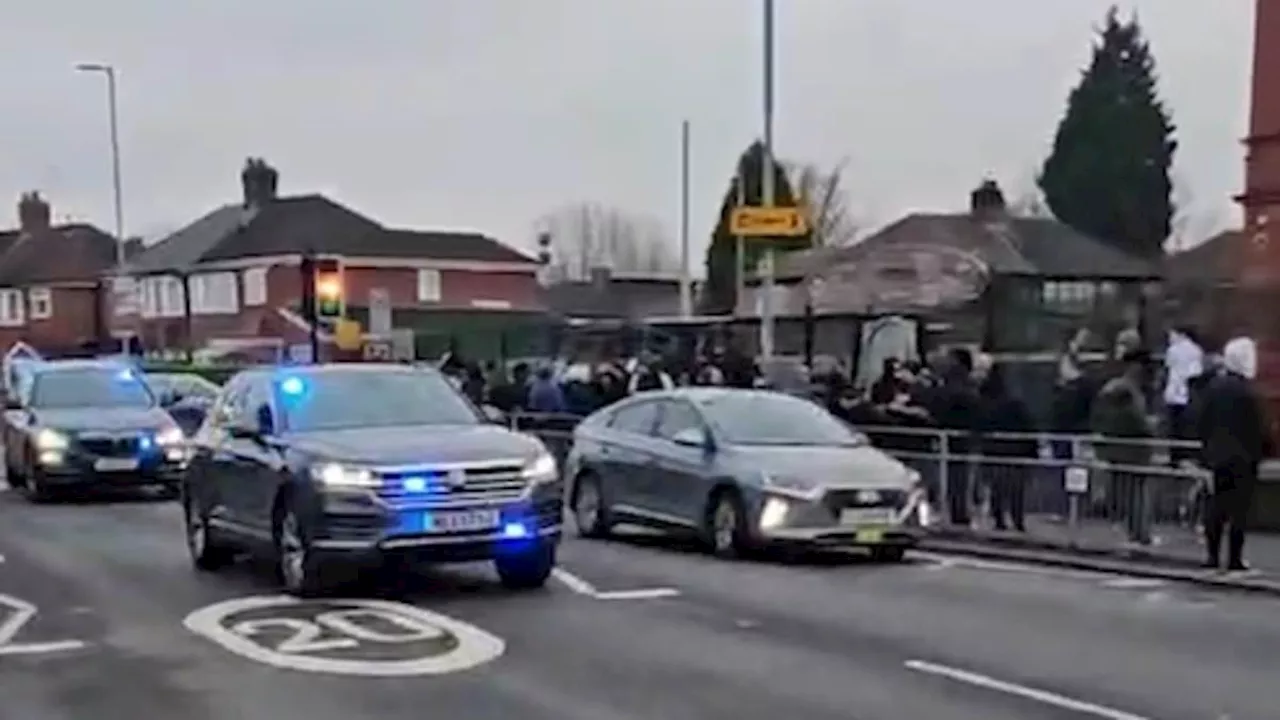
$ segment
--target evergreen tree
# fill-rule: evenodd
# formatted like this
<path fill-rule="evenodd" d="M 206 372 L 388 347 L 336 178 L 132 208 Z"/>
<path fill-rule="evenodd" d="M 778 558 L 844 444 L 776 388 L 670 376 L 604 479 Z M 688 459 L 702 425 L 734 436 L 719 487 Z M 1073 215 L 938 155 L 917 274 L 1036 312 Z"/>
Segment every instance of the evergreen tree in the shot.
<path fill-rule="evenodd" d="M 1177 145 L 1170 116 L 1158 95 L 1154 59 L 1135 16 L 1122 22 L 1114 5 L 1109 11 L 1083 78 L 1070 94 L 1065 114 L 1057 129 L 1051 153 L 1045 161 L 1038 182 L 1050 211 L 1061 221 L 1086 234 L 1143 256 L 1158 256 L 1169 233 L 1176 209 L 1172 200 L 1170 171 Z"/>
<path fill-rule="evenodd" d="M 719 218 L 706 253 L 706 282 L 701 294 L 699 312 L 705 314 L 727 314 L 732 312 L 736 304 L 736 238 L 730 231 L 731 212 L 739 203 L 739 181 L 743 182 L 745 206 L 758 206 L 762 204 L 762 178 L 765 150 L 762 142 L 756 141 L 744 151 L 739 160 L 737 172 L 731 180 L 723 200 Z M 810 237 L 745 238 L 744 269 L 748 274 L 754 271 L 766 248 L 772 247 L 779 253 L 808 248 Z M 796 198 L 785 168 L 779 163 L 774 164 L 774 206 L 784 207 L 796 205 Z"/>

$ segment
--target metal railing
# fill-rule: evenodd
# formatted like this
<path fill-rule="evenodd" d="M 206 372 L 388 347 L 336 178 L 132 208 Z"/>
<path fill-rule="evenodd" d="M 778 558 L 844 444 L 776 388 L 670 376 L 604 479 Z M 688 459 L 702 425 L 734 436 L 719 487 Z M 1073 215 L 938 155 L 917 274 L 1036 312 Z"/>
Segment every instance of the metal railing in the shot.
<path fill-rule="evenodd" d="M 979 433 L 899 426 L 859 426 L 874 445 L 919 472 L 934 510 L 935 530 L 941 533 L 1007 531 L 1011 537 L 1019 536 L 1063 546 L 1114 548 L 1128 545 L 1145 546 L 1171 539 L 1181 542 L 1193 540 L 1202 520 L 1210 474 L 1196 463 L 1200 451 L 1198 442 L 1153 438 L 1130 438 L 1044 433 Z M 524 413 L 509 417 L 511 428 L 539 436 L 562 462 L 571 446 L 573 429 L 581 418 L 571 415 Z"/>

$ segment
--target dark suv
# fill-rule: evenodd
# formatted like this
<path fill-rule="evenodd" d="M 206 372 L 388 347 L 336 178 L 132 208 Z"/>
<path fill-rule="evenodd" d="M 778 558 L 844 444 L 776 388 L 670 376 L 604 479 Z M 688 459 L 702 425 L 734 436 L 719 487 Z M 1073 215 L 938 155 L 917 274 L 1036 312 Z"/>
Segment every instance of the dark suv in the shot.
<path fill-rule="evenodd" d="M 187 541 L 195 565 L 204 571 L 220 568 L 239 550 L 265 550 L 272 556 L 286 591 L 313 596 L 330 587 L 335 566 L 373 568 L 387 559 L 442 562 L 492 560 L 504 585 L 516 588 L 542 587 L 553 568 L 561 531 L 563 487 L 556 462 L 538 439 L 493 424 L 436 370 L 383 364 L 343 364 L 246 371 L 229 380 L 193 441 L 194 454 L 183 490 Z"/>

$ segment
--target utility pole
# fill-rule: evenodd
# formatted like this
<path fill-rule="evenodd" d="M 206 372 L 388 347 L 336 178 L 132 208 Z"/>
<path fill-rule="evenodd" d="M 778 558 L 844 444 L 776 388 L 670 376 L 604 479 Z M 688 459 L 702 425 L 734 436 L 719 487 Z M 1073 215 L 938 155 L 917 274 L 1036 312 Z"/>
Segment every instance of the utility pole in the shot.
<path fill-rule="evenodd" d="M 318 328 L 319 318 L 316 287 L 316 259 L 313 251 L 308 248 L 303 254 L 300 264 L 301 300 L 303 317 L 308 326 L 308 333 L 310 353 L 310 363 L 319 363 L 319 341 Z"/>
<path fill-rule="evenodd" d="M 119 134 L 117 90 L 116 72 L 112 65 L 97 63 L 81 63 L 75 67 L 79 72 L 97 73 L 102 74 L 106 79 L 113 193 L 114 216 L 116 235 L 115 257 L 117 270 L 123 268 L 125 260 L 124 253 L 125 234 L 122 192 L 122 179 Z"/>
<path fill-rule="evenodd" d="M 776 201 L 773 125 L 774 105 L 774 0 L 763 0 L 763 127 L 762 196 L 762 205 L 766 208 L 774 208 Z M 771 242 L 764 248 L 763 269 L 763 288 L 760 339 L 761 356 L 767 361 L 774 357 L 775 317 L 774 299 L 776 260 L 773 246 Z"/>
<path fill-rule="evenodd" d="M 681 170 L 680 193 L 680 303 L 682 318 L 691 318 L 693 314 L 693 307 L 689 228 L 690 222 L 690 174 L 691 130 L 689 120 L 683 120 L 681 128 Z"/>

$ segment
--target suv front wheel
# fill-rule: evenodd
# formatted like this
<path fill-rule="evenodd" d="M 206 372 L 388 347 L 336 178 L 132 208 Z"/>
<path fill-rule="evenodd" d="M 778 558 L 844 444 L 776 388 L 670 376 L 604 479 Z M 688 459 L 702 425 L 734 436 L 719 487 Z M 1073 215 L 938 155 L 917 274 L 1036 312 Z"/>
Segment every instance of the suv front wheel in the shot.
<path fill-rule="evenodd" d="M 523 590 L 540 588 L 545 585 L 556 564 L 556 544 L 546 543 L 494 558 L 495 568 L 502 584 L 509 589 Z"/>

